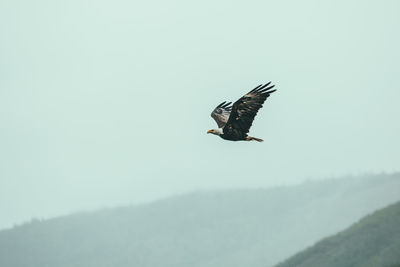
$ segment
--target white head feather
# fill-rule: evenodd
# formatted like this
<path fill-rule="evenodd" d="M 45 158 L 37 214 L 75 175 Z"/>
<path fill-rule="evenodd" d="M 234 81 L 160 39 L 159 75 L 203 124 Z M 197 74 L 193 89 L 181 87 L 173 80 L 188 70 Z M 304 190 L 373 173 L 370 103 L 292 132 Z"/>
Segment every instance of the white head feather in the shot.
<path fill-rule="evenodd" d="M 217 128 L 219 129 L 213 129 L 208 131 L 207 133 L 211 133 L 217 135 L 222 135 L 223 133 L 223 129 L 221 128 Z"/>

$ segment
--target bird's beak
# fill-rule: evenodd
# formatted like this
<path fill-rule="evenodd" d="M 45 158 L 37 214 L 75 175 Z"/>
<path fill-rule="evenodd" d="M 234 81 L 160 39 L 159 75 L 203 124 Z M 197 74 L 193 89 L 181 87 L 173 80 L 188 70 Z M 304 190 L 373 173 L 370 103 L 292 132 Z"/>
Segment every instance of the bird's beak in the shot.
<path fill-rule="evenodd" d="M 207 134 L 212 133 L 212 130 L 208 130 L 207 133 Z"/>

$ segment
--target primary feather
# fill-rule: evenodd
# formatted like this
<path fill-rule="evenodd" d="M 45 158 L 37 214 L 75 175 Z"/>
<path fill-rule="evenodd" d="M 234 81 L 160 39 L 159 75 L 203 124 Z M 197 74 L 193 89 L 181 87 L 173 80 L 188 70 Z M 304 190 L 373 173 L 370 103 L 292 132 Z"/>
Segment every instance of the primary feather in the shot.
<path fill-rule="evenodd" d="M 219 128 L 223 128 L 227 122 L 229 118 L 231 111 L 232 108 L 231 103 L 233 102 L 228 102 L 228 103 L 225 101 L 223 102 L 215 108 L 211 114 L 211 116 L 216 122 Z"/>

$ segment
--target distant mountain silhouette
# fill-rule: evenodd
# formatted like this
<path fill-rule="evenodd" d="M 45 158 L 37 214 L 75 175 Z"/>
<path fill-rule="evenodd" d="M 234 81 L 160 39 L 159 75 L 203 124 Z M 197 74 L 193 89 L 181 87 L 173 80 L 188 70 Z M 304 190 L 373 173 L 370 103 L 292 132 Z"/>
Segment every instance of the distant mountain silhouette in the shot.
<path fill-rule="evenodd" d="M 368 176 L 359 178 L 347 178 L 310 182 L 295 186 L 261 189 L 236 190 L 217 192 L 194 193 L 170 198 L 143 205 L 108 209 L 95 212 L 80 213 L 43 221 L 35 221 L 7 230 L 0 231 L 0 266 L 9 267 L 123 267 L 127 266 L 148 267 L 202 267 L 271 266 L 302 250 L 323 238 L 341 231 L 364 216 L 378 209 L 400 200 L 400 174 Z"/>
<path fill-rule="evenodd" d="M 366 217 L 346 230 L 319 242 L 313 246 L 298 254 L 283 263 L 278 265 L 278 267 L 361 267 L 367 266 L 372 267 L 391 267 L 400 266 L 400 201 L 398 203 L 378 211 Z"/>

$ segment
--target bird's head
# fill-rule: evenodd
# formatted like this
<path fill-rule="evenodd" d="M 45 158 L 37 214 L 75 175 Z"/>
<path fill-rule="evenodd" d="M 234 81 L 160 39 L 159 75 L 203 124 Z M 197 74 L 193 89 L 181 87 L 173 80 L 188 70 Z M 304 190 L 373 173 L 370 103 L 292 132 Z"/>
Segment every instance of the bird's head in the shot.
<path fill-rule="evenodd" d="M 210 134 L 221 135 L 223 133 L 222 130 L 223 129 L 210 129 L 212 130 L 208 130 L 207 133 L 207 134 L 212 133 Z"/>

